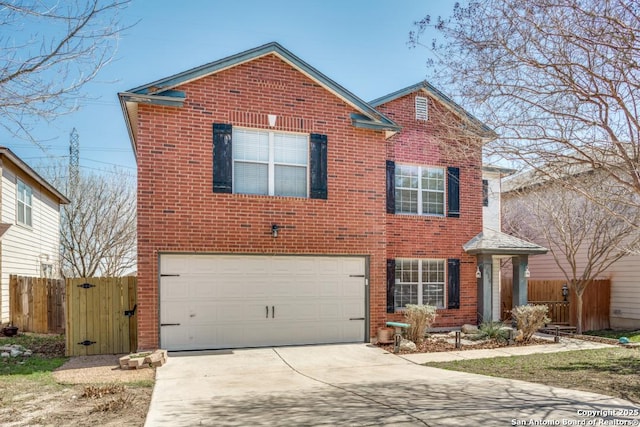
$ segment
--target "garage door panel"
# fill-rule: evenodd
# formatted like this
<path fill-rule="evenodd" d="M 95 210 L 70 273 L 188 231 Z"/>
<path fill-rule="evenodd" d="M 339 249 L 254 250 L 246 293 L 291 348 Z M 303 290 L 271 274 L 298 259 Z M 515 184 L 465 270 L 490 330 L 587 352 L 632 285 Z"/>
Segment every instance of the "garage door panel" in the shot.
<path fill-rule="evenodd" d="M 364 318 L 366 314 L 365 303 L 365 258 L 333 257 L 192 255 L 161 255 L 161 271 L 165 274 L 179 274 L 178 277 L 161 277 L 160 284 L 162 323 L 180 323 L 180 327 L 161 327 L 161 345 L 170 350 L 227 348 L 364 341 L 365 321 L 350 321 L 349 318 Z"/>

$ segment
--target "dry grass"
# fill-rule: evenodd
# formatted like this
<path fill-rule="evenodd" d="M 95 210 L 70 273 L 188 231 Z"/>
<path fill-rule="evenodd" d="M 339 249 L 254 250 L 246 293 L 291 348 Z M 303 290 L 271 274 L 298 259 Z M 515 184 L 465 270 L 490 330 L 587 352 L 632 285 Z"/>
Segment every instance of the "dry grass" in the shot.
<path fill-rule="evenodd" d="M 427 364 L 429 366 L 440 368 L 532 382 L 557 387 L 569 388 L 598 393 L 640 403 L 640 348 L 613 348 L 544 354 L 535 354 L 524 356 L 459 361 Z"/>

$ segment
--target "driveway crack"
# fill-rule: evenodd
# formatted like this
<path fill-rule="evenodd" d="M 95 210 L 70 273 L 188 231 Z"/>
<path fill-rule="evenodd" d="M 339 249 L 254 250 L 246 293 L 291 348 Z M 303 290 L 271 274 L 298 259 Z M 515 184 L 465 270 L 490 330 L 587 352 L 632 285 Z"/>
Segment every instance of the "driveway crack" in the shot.
<path fill-rule="evenodd" d="M 276 355 L 292 370 L 298 374 L 313 381 L 317 382 L 342 391 L 353 395 L 365 400 L 369 401 L 405 415 L 428 427 L 432 427 L 427 422 L 417 417 L 411 413 L 393 406 L 382 401 L 377 400 L 373 398 L 337 385 L 311 376 L 300 371 L 294 367 L 278 352 L 276 348 L 272 348 Z"/>

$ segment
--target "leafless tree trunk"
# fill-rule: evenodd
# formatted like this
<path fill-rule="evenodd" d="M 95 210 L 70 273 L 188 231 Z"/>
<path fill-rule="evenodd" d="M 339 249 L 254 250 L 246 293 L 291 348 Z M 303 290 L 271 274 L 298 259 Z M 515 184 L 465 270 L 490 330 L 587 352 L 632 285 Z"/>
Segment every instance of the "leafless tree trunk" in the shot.
<path fill-rule="evenodd" d="M 479 118 L 495 130 L 501 137 L 484 147 L 487 158 L 506 160 L 513 166 L 537 169 L 554 180 L 570 171 L 597 170 L 605 174 L 610 186 L 629 189 L 640 195 L 640 61 L 640 3 L 627 0 L 586 0 L 576 1 L 554 0 L 468 0 L 461 6 L 457 4 L 451 17 L 437 20 L 426 17 L 416 24 L 416 30 L 409 35 L 413 46 L 424 46 L 432 51 L 429 81 L 449 91 L 462 105 L 475 111 Z M 426 40 L 425 29 L 435 27 L 439 36 L 433 40 Z M 574 188 L 586 196 L 584 189 Z"/>
<path fill-rule="evenodd" d="M 637 253 L 640 242 L 640 232 L 637 226 L 640 221 L 640 210 L 631 207 L 626 203 L 618 203 L 614 200 L 606 208 L 572 189 L 577 187 L 582 188 L 600 200 L 604 199 L 609 190 L 606 179 L 609 176 L 605 173 L 588 173 L 570 177 L 565 177 L 564 181 L 552 181 L 542 184 L 532 184 L 524 179 L 524 185 L 503 195 L 503 227 L 505 231 L 521 238 L 535 242 L 549 248 L 556 264 L 577 295 L 578 333 L 582 333 L 582 299 L 585 289 L 597 278 L 605 273 L 610 266 L 624 256 Z M 638 199 L 631 189 L 627 188 L 627 199 Z M 611 211 L 621 212 L 621 216 L 611 215 Z"/>
<path fill-rule="evenodd" d="M 0 125 L 13 135 L 31 139 L 30 131 L 34 120 L 39 119 L 49 120 L 75 109 L 83 86 L 95 78 L 99 71 L 110 62 L 113 56 L 119 33 L 122 29 L 118 20 L 118 11 L 127 4 L 129 0 L 76 0 L 57 2 L 13 0 L 0 2 L 0 111 Z"/>

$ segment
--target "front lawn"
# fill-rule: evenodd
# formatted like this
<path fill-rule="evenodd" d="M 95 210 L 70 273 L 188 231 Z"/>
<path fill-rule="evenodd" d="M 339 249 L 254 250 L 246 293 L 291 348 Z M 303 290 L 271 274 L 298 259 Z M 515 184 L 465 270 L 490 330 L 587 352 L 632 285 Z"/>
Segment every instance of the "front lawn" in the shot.
<path fill-rule="evenodd" d="M 626 337 L 632 342 L 636 342 L 640 343 L 640 330 L 632 331 L 617 331 L 608 329 L 606 330 L 601 330 L 584 332 L 584 335 L 598 336 L 607 338 L 618 339 L 622 337 Z"/>
<path fill-rule="evenodd" d="M 426 366 L 526 381 L 557 387 L 569 388 L 597 393 L 625 399 L 640 404 L 640 348 L 606 348 L 606 349 L 577 351 L 509 357 L 469 360 L 426 364 Z"/>

